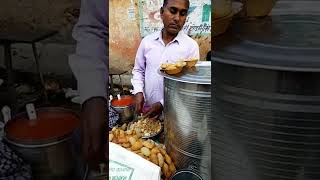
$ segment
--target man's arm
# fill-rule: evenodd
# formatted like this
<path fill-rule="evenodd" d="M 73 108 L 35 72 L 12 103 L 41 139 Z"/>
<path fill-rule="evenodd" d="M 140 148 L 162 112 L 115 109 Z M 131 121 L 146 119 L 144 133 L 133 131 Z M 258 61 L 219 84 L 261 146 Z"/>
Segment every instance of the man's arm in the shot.
<path fill-rule="evenodd" d="M 135 64 L 132 72 L 133 76 L 131 80 L 131 82 L 133 86 L 133 94 L 135 94 L 135 112 L 138 113 L 142 113 L 142 111 L 144 104 L 145 100 L 144 93 L 145 71 L 146 67 L 146 62 L 144 54 L 144 40 L 142 40 L 137 51 L 136 57 L 135 60 Z"/>
<path fill-rule="evenodd" d="M 73 32 L 73 37 L 77 42 L 76 53 L 69 57 L 69 63 L 72 70 L 77 80 L 78 84 L 78 88 L 82 102 L 87 100 L 92 97 L 107 97 L 106 91 L 108 78 L 107 77 L 108 65 L 107 61 L 108 53 L 108 24 L 107 1 L 103 0 L 81 0 L 81 6 L 80 17 L 78 22 L 75 26 Z"/>
<path fill-rule="evenodd" d="M 146 63 L 144 55 L 144 41 L 142 40 L 137 51 L 134 67 L 132 71 L 133 76 L 131 80 L 131 82 L 133 86 L 134 94 L 141 92 L 143 93 L 144 91 L 145 72 L 146 67 Z"/>
<path fill-rule="evenodd" d="M 189 58 L 196 58 L 200 60 L 200 56 L 199 47 L 198 43 L 195 41 L 194 40 L 194 44 L 191 49 L 190 52 Z"/>
<path fill-rule="evenodd" d="M 106 99 L 107 95 L 107 86 L 108 80 L 107 76 L 108 64 L 107 60 L 108 54 L 108 1 L 102 0 L 81 0 L 81 8 L 79 22 L 74 26 L 73 36 L 77 43 L 76 53 L 69 57 L 69 63 L 78 83 L 78 88 L 82 103 L 81 115 L 80 116 L 81 122 L 82 152 L 89 165 L 90 169 L 98 170 L 100 163 L 106 163 L 105 151 L 109 148 L 104 149 L 104 143 L 106 131 L 107 108 L 108 108 Z"/>

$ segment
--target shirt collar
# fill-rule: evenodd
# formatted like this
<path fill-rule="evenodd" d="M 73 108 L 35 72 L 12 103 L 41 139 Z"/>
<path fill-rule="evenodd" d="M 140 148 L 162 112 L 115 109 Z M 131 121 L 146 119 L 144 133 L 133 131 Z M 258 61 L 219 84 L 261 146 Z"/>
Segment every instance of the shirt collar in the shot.
<path fill-rule="evenodd" d="M 183 38 L 182 37 L 182 33 L 184 33 L 183 30 L 180 30 L 176 37 L 170 42 L 178 42 L 176 43 L 180 44 Z M 156 37 L 155 35 L 155 40 L 159 40 L 163 41 L 162 38 L 162 29 L 157 35 Z"/>

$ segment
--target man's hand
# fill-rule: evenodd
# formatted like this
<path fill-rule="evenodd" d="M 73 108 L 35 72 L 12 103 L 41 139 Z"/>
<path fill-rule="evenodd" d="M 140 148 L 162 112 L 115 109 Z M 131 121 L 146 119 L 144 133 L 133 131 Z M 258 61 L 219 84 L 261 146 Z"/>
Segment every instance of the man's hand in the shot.
<path fill-rule="evenodd" d="M 99 170 L 99 163 L 106 163 L 105 151 L 104 148 L 105 136 L 107 131 L 106 127 L 107 109 L 107 105 L 106 101 L 102 98 L 93 98 L 86 101 L 83 105 L 80 118 L 81 120 L 82 144 L 82 152 L 84 157 L 88 164 L 90 169 Z"/>
<path fill-rule="evenodd" d="M 150 107 L 150 111 L 149 109 L 144 116 L 147 117 L 152 118 L 156 118 L 160 116 L 162 112 L 163 108 L 162 104 L 159 102 L 152 104 L 151 109 Z"/>
<path fill-rule="evenodd" d="M 142 92 L 138 92 L 140 93 L 135 94 L 135 112 L 138 114 L 142 113 L 142 111 L 144 104 L 144 97 Z"/>

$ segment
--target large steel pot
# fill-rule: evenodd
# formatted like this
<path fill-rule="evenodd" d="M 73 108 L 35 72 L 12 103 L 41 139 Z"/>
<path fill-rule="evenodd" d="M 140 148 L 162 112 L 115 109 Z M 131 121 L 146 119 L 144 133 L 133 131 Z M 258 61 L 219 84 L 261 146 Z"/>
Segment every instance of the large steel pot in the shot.
<path fill-rule="evenodd" d="M 73 179 L 75 176 L 75 158 L 71 138 L 72 134 L 79 124 L 79 119 L 77 115 L 69 110 L 61 108 L 40 108 L 36 110 L 38 116 L 37 120 L 33 121 L 33 124 L 26 123 L 28 119 L 27 113 L 22 113 L 17 115 L 5 124 L 5 135 L 4 139 L 9 145 L 13 149 L 28 163 L 31 165 L 35 180 L 58 180 Z M 45 118 L 48 123 L 50 119 L 51 123 L 45 125 L 41 123 Z M 66 130 L 64 131 L 59 131 L 59 128 Z M 68 128 L 64 129 L 63 126 Z"/>
<path fill-rule="evenodd" d="M 170 76 L 163 73 L 164 79 L 164 122 L 165 126 L 164 130 L 165 138 L 165 145 L 169 153 L 178 169 L 182 169 L 191 166 L 196 167 L 203 179 L 210 179 L 210 148 L 208 124 L 212 117 L 211 112 L 211 62 L 199 62 L 195 69 L 184 72 L 182 76 Z"/>
<path fill-rule="evenodd" d="M 312 15 L 286 15 L 278 16 L 274 15 L 269 18 L 258 20 L 245 20 L 234 23 L 229 33 L 215 40 L 215 46 L 213 55 L 214 87 L 213 110 L 214 118 L 213 123 L 215 132 L 213 138 L 213 174 L 215 180 L 320 180 L 320 156 L 320 72 L 320 38 L 319 34 L 320 24 L 320 16 Z"/>

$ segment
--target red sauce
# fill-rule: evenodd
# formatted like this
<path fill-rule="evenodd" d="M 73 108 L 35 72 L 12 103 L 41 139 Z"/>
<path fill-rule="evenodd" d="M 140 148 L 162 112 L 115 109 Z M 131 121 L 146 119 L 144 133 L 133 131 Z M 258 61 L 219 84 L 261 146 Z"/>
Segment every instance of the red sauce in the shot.
<path fill-rule="evenodd" d="M 127 106 L 133 104 L 133 97 L 129 96 L 123 96 L 125 97 L 121 97 L 121 99 L 114 99 L 111 101 L 111 105 L 114 106 Z"/>
<path fill-rule="evenodd" d="M 7 123 L 6 128 L 6 132 L 9 139 L 32 140 L 44 140 L 54 138 L 61 137 L 70 133 L 77 127 L 79 126 L 79 119 L 76 115 L 68 113 L 62 112 L 37 112 L 37 119 L 32 122 L 26 117 L 21 118 L 12 120 Z"/>

